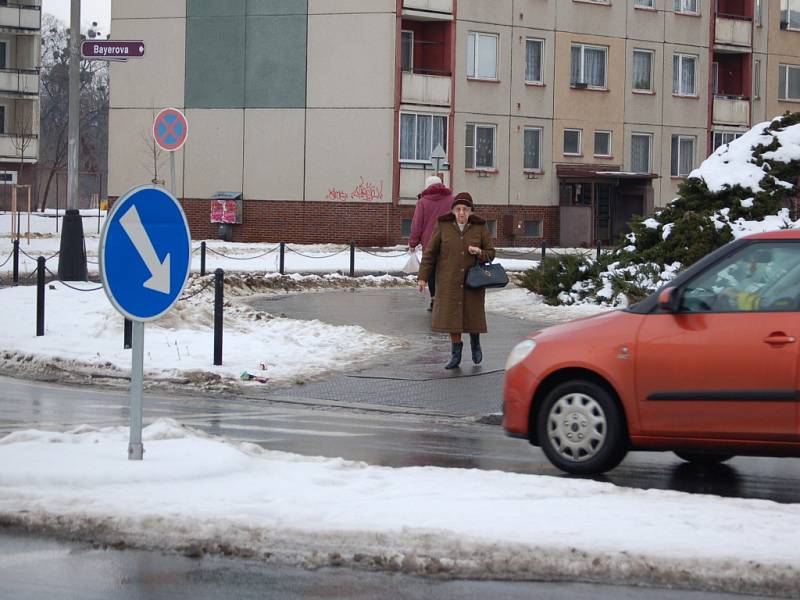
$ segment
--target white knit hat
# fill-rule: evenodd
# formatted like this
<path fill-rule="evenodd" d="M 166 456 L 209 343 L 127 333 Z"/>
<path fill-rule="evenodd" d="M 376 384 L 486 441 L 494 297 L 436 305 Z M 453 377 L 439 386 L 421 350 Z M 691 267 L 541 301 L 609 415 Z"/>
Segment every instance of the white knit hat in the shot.
<path fill-rule="evenodd" d="M 425 189 L 426 189 L 432 185 L 437 184 L 442 184 L 442 180 L 437 176 L 435 175 L 431 175 L 426 178 L 425 183 Z"/>

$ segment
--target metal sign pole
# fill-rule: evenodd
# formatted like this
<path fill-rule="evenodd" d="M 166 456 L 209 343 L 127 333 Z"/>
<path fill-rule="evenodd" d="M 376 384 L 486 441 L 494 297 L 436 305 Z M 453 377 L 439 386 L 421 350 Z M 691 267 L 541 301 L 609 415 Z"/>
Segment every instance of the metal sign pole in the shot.
<path fill-rule="evenodd" d="M 130 441 L 128 451 L 128 460 L 143 460 L 142 429 L 142 400 L 143 378 L 144 330 L 144 321 L 134 321 L 132 328 L 132 357 L 131 380 L 131 397 L 130 414 L 131 418 L 130 433 Z"/>
<path fill-rule="evenodd" d="M 176 176 L 175 155 L 175 151 L 169 153 L 170 157 L 171 184 L 170 190 L 173 196 L 177 197 L 176 188 Z"/>

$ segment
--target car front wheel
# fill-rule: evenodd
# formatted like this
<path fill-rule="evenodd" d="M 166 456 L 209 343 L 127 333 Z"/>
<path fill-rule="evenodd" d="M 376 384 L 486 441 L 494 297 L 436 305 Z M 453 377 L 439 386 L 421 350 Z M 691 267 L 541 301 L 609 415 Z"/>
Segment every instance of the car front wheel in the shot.
<path fill-rule="evenodd" d="M 623 413 L 615 400 L 605 388 L 593 382 L 584 380 L 576 380 L 560 384 L 545 397 L 535 423 L 539 443 L 550 462 L 563 471 L 575 474 L 599 474 L 611 469 L 619 464 L 627 452 L 627 439 Z"/>

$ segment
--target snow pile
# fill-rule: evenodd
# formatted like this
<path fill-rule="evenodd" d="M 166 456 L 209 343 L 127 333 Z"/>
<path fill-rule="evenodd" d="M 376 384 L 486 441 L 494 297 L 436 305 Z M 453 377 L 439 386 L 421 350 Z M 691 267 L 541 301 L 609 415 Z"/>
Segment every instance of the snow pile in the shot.
<path fill-rule="evenodd" d="M 251 444 L 236 445 L 179 427 L 174 421 L 159 421 L 144 429 L 144 461 L 127 460 L 127 428 L 96 429 L 85 426 L 71 432 L 21 431 L 0 439 L 0 521 L 103 542 L 192 553 L 223 552 L 294 564 L 359 566 L 463 577 L 507 579 L 562 579 L 664 585 L 795 596 L 800 588 L 800 551 L 795 538 L 800 525 L 800 506 L 661 491 L 628 489 L 591 481 L 487 471 L 428 467 L 388 468 L 343 460 L 309 457 L 264 450 Z"/>

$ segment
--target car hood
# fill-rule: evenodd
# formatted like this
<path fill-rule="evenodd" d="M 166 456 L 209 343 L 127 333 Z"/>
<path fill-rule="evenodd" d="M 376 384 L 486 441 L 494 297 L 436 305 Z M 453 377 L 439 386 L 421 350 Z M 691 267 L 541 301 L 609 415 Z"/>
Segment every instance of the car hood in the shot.
<path fill-rule="evenodd" d="M 622 309 L 618 309 L 591 316 L 577 319 L 561 324 L 548 327 L 535 334 L 535 339 L 539 342 L 569 337 L 572 338 L 576 335 L 586 336 L 586 335 L 601 331 L 606 332 L 615 331 L 620 323 L 625 320 L 630 319 L 631 315 Z"/>

